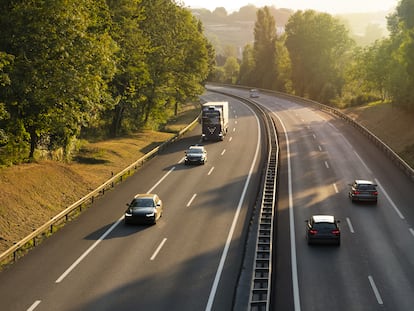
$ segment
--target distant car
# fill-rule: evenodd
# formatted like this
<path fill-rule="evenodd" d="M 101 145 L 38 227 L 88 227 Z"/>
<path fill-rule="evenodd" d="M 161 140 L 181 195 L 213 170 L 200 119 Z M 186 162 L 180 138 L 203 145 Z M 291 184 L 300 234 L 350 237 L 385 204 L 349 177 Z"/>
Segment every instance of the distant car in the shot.
<path fill-rule="evenodd" d="M 200 145 L 191 145 L 185 152 L 185 156 L 184 163 L 185 165 L 192 164 L 204 164 L 207 160 L 207 152 L 204 146 Z"/>
<path fill-rule="evenodd" d="M 125 224 L 155 224 L 162 215 L 163 211 L 163 204 L 161 200 L 157 194 L 136 194 L 131 203 L 127 204 L 128 208 L 125 212 L 124 218 Z"/>
<path fill-rule="evenodd" d="M 308 244 L 318 243 L 332 243 L 340 246 L 341 236 L 340 229 L 338 225 L 339 221 L 334 216 L 330 215 L 312 215 L 309 220 L 306 220 L 306 236 Z"/>
<path fill-rule="evenodd" d="M 250 98 L 258 98 L 260 97 L 258 89 L 251 89 L 249 93 L 250 93 Z"/>
<path fill-rule="evenodd" d="M 377 185 L 373 182 L 369 180 L 354 180 L 352 184 L 349 184 L 350 187 L 349 196 L 352 202 L 357 201 L 368 201 L 372 202 L 377 203 L 378 197 Z"/>

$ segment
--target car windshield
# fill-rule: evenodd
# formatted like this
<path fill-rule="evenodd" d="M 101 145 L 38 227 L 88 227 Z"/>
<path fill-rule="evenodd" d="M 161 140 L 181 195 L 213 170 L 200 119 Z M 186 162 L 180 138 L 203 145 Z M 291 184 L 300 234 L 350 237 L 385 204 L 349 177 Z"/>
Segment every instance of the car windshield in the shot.
<path fill-rule="evenodd" d="M 320 223 L 314 223 L 313 228 L 319 230 L 331 230 L 336 229 L 336 225 L 333 223 L 326 223 L 322 222 Z"/>
<path fill-rule="evenodd" d="M 186 152 L 191 153 L 199 153 L 199 154 L 203 153 L 202 149 L 194 148 L 195 149 L 190 149 Z"/>
<path fill-rule="evenodd" d="M 138 198 L 133 200 L 130 206 L 134 208 L 151 207 L 155 207 L 153 199 L 149 198 Z"/>

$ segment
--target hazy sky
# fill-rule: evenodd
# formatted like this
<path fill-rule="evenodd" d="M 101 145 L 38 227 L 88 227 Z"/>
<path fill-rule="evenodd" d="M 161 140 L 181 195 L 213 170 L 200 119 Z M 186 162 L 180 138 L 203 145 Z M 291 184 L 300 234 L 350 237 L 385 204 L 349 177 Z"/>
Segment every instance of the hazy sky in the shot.
<path fill-rule="evenodd" d="M 381 11 L 395 8 L 399 2 L 399 0 L 183 0 L 184 5 L 193 8 L 205 8 L 212 11 L 217 7 L 225 7 L 229 13 L 249 4 L 252 4 L 257 7 L 269 6 L 273 6 L 277 8 L 289 8 L 295 10 L 301 10 L 312 9 L 323 12 L 327 12 L 332 14 L 339 13 L 362 12 L 370 12 Z"/>

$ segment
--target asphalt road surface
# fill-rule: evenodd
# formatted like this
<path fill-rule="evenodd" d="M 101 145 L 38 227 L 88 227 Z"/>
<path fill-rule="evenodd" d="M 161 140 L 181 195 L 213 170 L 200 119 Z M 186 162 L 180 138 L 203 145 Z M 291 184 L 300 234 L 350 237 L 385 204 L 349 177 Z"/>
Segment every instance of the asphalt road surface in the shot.
<path fill-rule="evenodd" d="M 414 183 L 395 166 L 374 144 L 348 124 L 326 113 L 322 113 L 314 108 L 264 94 L 255 101 L 271 109 L 278 124 L 282 149 L 277 220 L 275 241 L 272 304 L 273 310 L 335 310 L 354 311 L 387 310 L 409 311 L 414 309 Z M 342 246 L 308 246 L 305 237 L 305 219 L 314 214 L 331 214 L 341 219 Z M 349 184 L 354 179 L 369 179 L 377 182 L 379 194 L 378 204 L 351 203 L 348 197 Z M 233 90 L 235 94 L 248 97 L 248 90 Z"/>
<path fill-rule="evenodd" d="M 203 99 L 217 101 L 228 100 L 230 104 L 229 131 L 223 142 L 204 142 L 208 153 L 208 163 L 198 166 L 187 166 L 183 164 L 184 152 L 190 144 L 200 143 L 201 129 L 199 125 L 182 139 L 171 145 L 159 155 L 147 163 L 131 177 L 98 200 L 78 218 L 0 274 L 0 309 L 6 311 L 31 310 L 41 311 L 86 310 L 231 310 L 242 262 L 247 230 L 260 183 L 262 154 L 261 141 L 263 135 L 259 121 L 250 108 L 234 99 L 207 93 Z M 164 202 L 164 215 L 155 226 L 126 226 L 123 222 L 123 213 L 134 194 L 156 192 Z"/>

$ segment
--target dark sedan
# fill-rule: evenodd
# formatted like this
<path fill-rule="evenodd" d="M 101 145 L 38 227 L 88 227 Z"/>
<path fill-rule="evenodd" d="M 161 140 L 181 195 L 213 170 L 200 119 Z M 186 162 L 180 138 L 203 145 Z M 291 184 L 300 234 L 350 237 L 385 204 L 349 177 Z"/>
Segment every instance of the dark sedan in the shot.
<path fill-rule="evenodd" d="M 125 212 L 124 218 L 125 224 L 155 224 L 162 215 L 163 211 L 163 205 L 161 199 L 155 194 L 137 194 L 134 198 L 131 203 L 127 204 L 128 208 Z"/>
<path fill-rule="evenodd" d="M 312 215 L 309 220 L 306 220 L 306 236 L 308 244 L 319 243 L 331 243 L 335 244 L 339 246 L 341 236 L 340 229 L 338 225 L 339 221 L 334 216 L 330 215 Z"/>
<path fill-rule="evenodd" d="M 377 185 L 373 182 L 369 180 L 354 180 L 353 184 L 349 184 L 350 187 L 349 196 L 352 202 L 357 201 L 368 201 L 372 202 L 377 203 L 378 193 L 377 189 Z"/>

